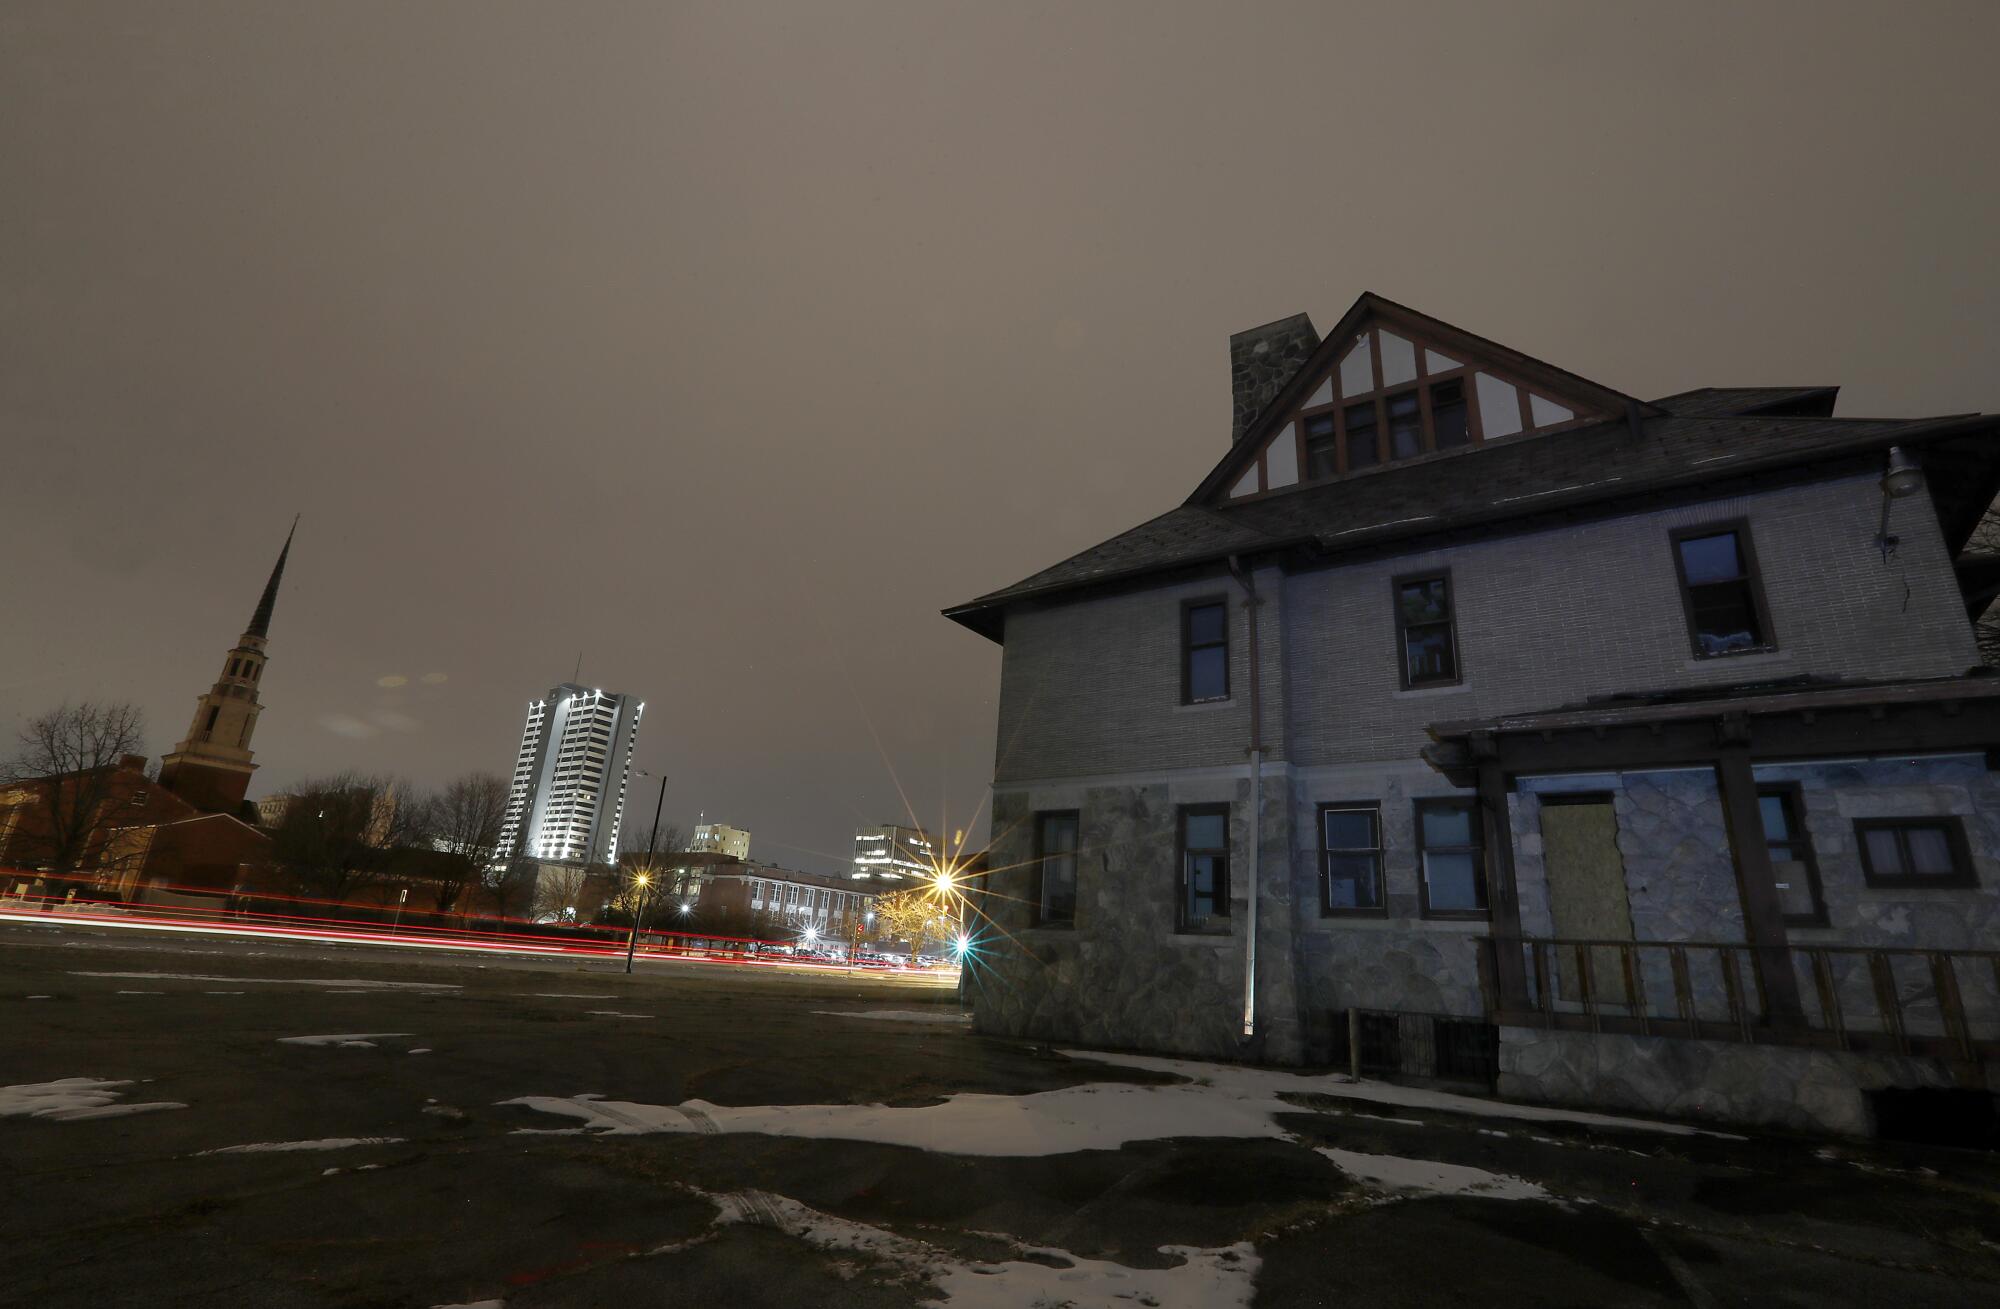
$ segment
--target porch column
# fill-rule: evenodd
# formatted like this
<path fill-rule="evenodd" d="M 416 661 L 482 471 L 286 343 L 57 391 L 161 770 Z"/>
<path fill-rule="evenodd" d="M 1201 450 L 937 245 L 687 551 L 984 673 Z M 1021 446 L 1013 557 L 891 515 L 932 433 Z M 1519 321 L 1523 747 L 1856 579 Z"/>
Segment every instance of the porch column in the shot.
<path fill-rule="evenodd" d="M 1776 1028 L 1804 1027 L 1804 1016 L 1774 874 L 1763 829 L 1747 739 L 1734 739 L 1723 745 L 1714 764 L 1745 918 L 1746 936 L 1752 950 L 1765 1001 L 1767 1023 Z"/>
<path fill-rule="evenodd" d="M 1522 934 L 1505 779 L 1497 759 L 1489 756 L 1478 763 L 1477 790 L 1484 819 L 1489 880 L 1488 895 L 1497 1007 L 1519 1012 L 1530 1007 L 1521 942 Z"/>

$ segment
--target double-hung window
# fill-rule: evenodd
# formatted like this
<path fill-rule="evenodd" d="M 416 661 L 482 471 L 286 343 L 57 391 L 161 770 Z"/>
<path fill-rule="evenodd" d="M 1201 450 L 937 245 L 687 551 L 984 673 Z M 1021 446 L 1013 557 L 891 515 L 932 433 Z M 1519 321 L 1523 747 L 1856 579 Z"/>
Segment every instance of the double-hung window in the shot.
<path fill-rule="evenodd" d="M 1827 921 L 1819 875 L 1810 837 L 1804 824 L 1799 790 L 1795 785 L 1759 787 L 1758 796 L 1760 815 L 1770 862 L 1786 924 L 1798 926 L 1824 926 Z"/>
<path fill-rule="evenodd" d="M 1227 700 L 1229 696 L 1228 635 L 1227 601 L 1217 598 L 1186 602 L 1182 609 L 1182 704 Z"/>
<path fill-rule="evenodd" d="M 1419 884 L 1422 914 L 1427 917 L 1482 918 L 1488 916 L 1487 893 L 1481 816 L 1473 800 L 1460 799 L 1417 800 L 1415 808 L 1420 871 Z"/>
<path fill-rule="evenodd" d="M 1379 806 L 1368 804 L 1326 804 L 1319 807 L 1322 875 L 1322 914 L 1329 915 L 1363 913 L 1378 914 L 1384 911 Z"/>
<path fill-rule="evenodd" d="M 1226 931 L 1229 908 L 1229 806 L 1225 804 L 1183 806 L 1179 811 L 1179 880 L 1176 928 L 1181 932 Z"/>
<path fill-rule="evenodd" d="M 1919 889 L 1970 888 L 1978 885 L 1962 821 L 1957 817 L 1857 819 L 1855 824 L 1865 881 L 1870 887 Z"/>
<path fill-rule="evenodd" d="M 1438 573 L 1398 578 L 1393 583 L 1402 685 L 1405 689 L 1452 684 L 1460 681 L 1455 629 L 1454 606 L 1449 573 Z"/>
<path fill-rule="evenodd" d="M 1035 900 L 1035 924 L 1041 926 L 1073 924 L 1076 912 L 1078 847 L 1080 815 L 1075 811 L 1037 813 L 1035 832 L 1035 864 L 1038 882 Z"/>
<path fill-rule="evenodd" d="M 1672 540 L 1685 613 L 1695 656 L 1705 658 L 1769 650 L 1774 644 L 1746 524 L 1738 522 L 1676 531 Z"/>

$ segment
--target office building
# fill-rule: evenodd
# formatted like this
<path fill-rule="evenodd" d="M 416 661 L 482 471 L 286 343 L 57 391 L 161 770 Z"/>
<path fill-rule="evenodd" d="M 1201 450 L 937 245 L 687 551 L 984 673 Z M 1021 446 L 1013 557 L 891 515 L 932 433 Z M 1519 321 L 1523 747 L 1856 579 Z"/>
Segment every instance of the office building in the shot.
<path fill-rule="evenodd" d="M 922 829 L 891 824 L 859 828 L 855 833 L 852 877 L 858 880 L 874 879 L 893 882 L 932 876 L 935 870 L 935 855 L 931 839 Z"/>
<path fill-rule="evenodd" d="M 720 853 L 739 860 L 747 859 L 750 839 L 750 832 L 721 824 L 702 823 L 697 826 L 688 849 L 693 852 Z"/>
<path fill-rule="evenodd" d="M 512 781 L 509 803 L 496 860 L 517 858 L 564 863 L 614 863 L 633 749 L 644 705 L 630 696 L 564 683 L 530 704 Z"/>

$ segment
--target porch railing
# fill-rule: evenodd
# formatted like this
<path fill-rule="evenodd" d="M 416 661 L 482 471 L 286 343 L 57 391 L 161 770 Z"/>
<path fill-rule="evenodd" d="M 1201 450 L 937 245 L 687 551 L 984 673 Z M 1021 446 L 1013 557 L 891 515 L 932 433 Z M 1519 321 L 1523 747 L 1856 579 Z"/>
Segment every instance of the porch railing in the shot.
<path fill-rule="evenodd" d="M 1521 950 L 1525 995 L 1489 994 L 1495 1021 L 1503 1024 L 1926 1055 L 1974 1063 L 2000 1058 L 2000 951 L 1923 949 L 1792 943 L 1786 949 L 1802 1003 L 1802 1014 L 1775 1016 L 1768 1011 L 1755 947 L 1743 943 L 1526 938 L 1486 941 L 1489 988 L 1499 950 Z"/>

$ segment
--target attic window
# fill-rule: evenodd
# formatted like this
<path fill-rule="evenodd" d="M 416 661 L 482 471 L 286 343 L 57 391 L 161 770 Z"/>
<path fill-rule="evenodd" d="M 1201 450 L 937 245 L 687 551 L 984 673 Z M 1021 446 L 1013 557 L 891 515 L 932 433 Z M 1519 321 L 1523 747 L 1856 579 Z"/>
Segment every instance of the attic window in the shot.
<path fill-rule="evenodd" d="M 1310 483 L 1398 461 L 1562 426 L 1580 417 L 1573 408 L 1534 392 L 1474 361 L 1465 360 L 1380 323 L 1357 332 L 1343 355 L 1308 393 L 1305 402 L 1265 445 L 1259 462 L 1276 465 L 1281 445 L 1283 467 L 1301 469 Z M 1251 472 L 1231 487 L 1230 499 L 1291 486 L 1291 478 L 1261 477 Z"/>

